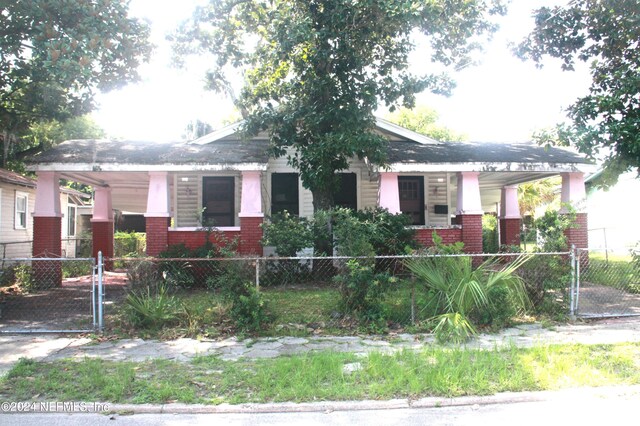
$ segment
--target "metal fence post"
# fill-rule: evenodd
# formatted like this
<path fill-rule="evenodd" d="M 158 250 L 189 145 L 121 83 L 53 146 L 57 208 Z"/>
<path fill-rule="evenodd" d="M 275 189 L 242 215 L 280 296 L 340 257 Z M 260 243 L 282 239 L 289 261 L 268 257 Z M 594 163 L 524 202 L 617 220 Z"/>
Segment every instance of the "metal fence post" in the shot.
<path fill-rule="evenodd" d="M 575 298 L 576 282 L 576 250 L 575 245 L 572 244 L 570 252 L 571 277 L 570 288 L 570 310 L 569 314 L 571 318 L 575 317 L 576 306 L 575 302 L 576 302 Z"/>
<path fill-rule="evenodd" d="M 97 285 L 96 278 L 96 265 L 95 260 L 93 257 L 91 260 L 91 270 L 92 276 L 91 281 L 92 285 L 91 289 L 92 311 L 93 326 L 94 330 L 97 328 L 97 306 L 96 289 Z"/>
<path fill-rule="evenodd" d="M 256 283 L 256 289 L 259 293 L 260 289 L 260 281 L 259 277 L 260 271 L 260 265 L 259 267 L 260 262 L 260 258 L 256 258 L 256 275 L 255 279 Z"/>
<path fill-rule="evenodd" d="M 100 250 L 98 253 L 98 263 L 97 267 L 98 271 L 98 327 L 99 331 L 103 331 L 104 324 L 103 319 L 103 264 L 104 266 L 103 259 L 103 255 Z"/>

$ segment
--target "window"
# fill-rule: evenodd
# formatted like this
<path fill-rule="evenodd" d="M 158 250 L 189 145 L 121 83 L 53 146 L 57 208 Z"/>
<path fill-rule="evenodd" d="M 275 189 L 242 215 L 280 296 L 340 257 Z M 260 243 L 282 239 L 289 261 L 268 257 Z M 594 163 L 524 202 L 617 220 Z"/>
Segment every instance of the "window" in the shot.
<path fill-rule="evenodd" d="M 398 181 L 400 204 L 400 208 L 401 212 L 410 216 L 412 225 L 425 225 L 424 204 L 424 178 L 421 176 L 399 176 Z"/>
<path fill-rule="evenodd" d="M 74 205 L 68 205 L 67 212 L 67 236 L 72 237 L 76 235 L 76 206 Z"/>
<path fill-rule="evenodd" d="M 292 215 L 299 215 L 299 203 L 298 180 L 298 173 L 273 173 L 271 176 L 271 215 L 287 210 Z"/>
<path fill-rule="evenodd" d="M 15 207 L 15 229 L 26 229 L 27 225 L 28 196 L 26 193 L 16 192 Z"/>
<path fill-rule="evenodd" d="M 234 226 L 235 220 L 234 177 L 203 177 L 203 196 L 202 205 L 204 210 L 202 219 L 203 225 L 210 226 Z"/>
<path fill-rule="evenodd" d="M 357 210 L 357 181 L 355 173 L 339 173 L 340 182 L 338 187 L 339 189 L 334 195 L 334 203 L 336 207 L 341 207 Z"/>

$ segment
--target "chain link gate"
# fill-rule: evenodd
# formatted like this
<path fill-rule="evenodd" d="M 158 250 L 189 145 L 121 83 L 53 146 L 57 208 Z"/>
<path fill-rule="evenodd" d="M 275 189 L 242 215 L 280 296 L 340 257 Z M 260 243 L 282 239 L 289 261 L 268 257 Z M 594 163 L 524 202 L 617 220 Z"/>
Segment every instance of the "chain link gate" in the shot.
<path fill-rule="evenodd" d="M 596 318 L 630 316 L 640 316 L 640 264 L 637 253 L 631 252 L 627 249 L 615 250 L 573 249 L 572 261 L 575 279 L 572 284 L 571 299 L 571 314 L 585 318 Z"/>
<path fill-rule="evenodd" d="M 0 333 L 43 333 L 92 332 L 103 329 L 102 308 L 104 292 L 102 282 L 98 276 L 101 272 L 100 263 L 96 264 L 95 258 L 17 258 L 4 259 L 0 265 Z"/>

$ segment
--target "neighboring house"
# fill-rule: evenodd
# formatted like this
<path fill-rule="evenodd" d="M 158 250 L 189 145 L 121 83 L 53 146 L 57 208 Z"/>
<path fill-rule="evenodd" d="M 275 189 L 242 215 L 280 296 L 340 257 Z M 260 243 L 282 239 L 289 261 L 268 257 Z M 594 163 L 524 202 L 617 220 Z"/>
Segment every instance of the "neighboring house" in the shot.
<path fill-rule="evenodd" d="M 586 180 L 587 190 L 587 208 L 589 212 L 589 247 L 596 249 L 611 249 L 616 250 L 632 248 L 640 242 L 640 221 L 633 220 L 629 213 L 640 211 L 640 181 L 636 172 L 629 172 L 620 176 L 617 183 L 607 190 L 596 187 L 590 183 L 600 174 L 595 174 Z"/>
<path fill-rule="evenodd" d="M 170 245 L 181 243 L 193 247 L 204 243 L 203 223 L 212 223 L 229 237 L 239 237 L 241 254 L 262 254 L 260 224 L 272 213 L 286 209 L 294 214 L 309 216 L 313 214 L 312 193 L 303 187 L 296 171 L 287 165 L 286 158 L 268 158 L 268 135 L 262 134 L 245 142 L 237 135 L 238 123 L 188 143 L 131 142 L 102 140 L 77 140 L 67 141 L 35 157 L 29 167 L 38 174 L 38 196 L 53 197 L 58 195 L 59 179 L 63 178 L 92 185 L 96 191 L 92 222 L 94 255 L 100 250 L 109 257 L 113 252 L 113 209 L 144 214 L 147 237 L 147 254 L 156 255 Z M 376 130 L 389 139 L 388 168 L 378 168 L 355 158 L 347 170 L 341 171 L 341 187 L 334 199 L 338 205 L 361 209 L 378 206 L 410 215 L 417 230 L 417 239 L 424 244 L 430 244 L 432 232 L 438 232 L 446 242 L 463 241 L 468 252 L 480 252 L 482 248 L 481 216 L 485 212 L 496 212 L 496 206 L 500 205 L 501 235 L 504 244 L 519 244 L 520 215 L 517 202 L 517 184 L 559 174 L 563 176 L 563 200 L 576 204 L 585 198 L 584 177 L 595 168 L 577 153 L 561 148 L 544 148 L 529 144 L 501 144 L 440 142 L 379 119 Z M 48 226 L 55 226 L 59 211 L 40 204 L 34 211 L 34 230 L 45 241 L 52 241 Z M 586 246 L 586 212 L 580 211 L 582 228 L 570 237 L 580 246 Z M 34 248 L 34 254 L 55 249 L 54 241 Z"/>
<path fill-rule="evenodd" d="M 0 259 L 8 258 L 31 257 L 32 253 L 33 227 L 31 213 L 35 204 L 37 182 L 35 180 L 4 169 L 0 169 Z M 60 188 L 60 209 L 62 213 L 61 230 L 62 256 L 75 257 L 75 241 L 70 241 L 77 235 L 78 229 L 76 217 L 78 206 L 84 205 L 89 196 L 74 190 L 66 188 Z"/>

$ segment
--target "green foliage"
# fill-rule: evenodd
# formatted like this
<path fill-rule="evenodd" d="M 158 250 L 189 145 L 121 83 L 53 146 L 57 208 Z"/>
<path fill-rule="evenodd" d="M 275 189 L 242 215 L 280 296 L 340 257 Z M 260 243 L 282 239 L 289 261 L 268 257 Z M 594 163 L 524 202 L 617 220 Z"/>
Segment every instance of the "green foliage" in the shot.
<path fill-rule="evenodd" d="M 539 249 L 543 252 L 557 252 L 566 251 L 570 249 L 567 244 L 567 240 L 565 230 L 576 227 L 576 214 L 574 209 L 570 207 L 566 207 L 566 212 L 562 213 L 556 210 L 547 210 L 544 215 L 536 219 L 534 223 L 540 242 Z"/>
<path fill-rule="evenodd" d="M 529 58 L 540 64 L 546 55 L 561 59 L 563 70 L 573 70 L 577 60 L 590 64 L 592 80 L 589 94 L 578 99 L 568 110 L 569 117 L 573 122 L 571 128 L 565 128 L 566 138 L 582 152 L 593 159 L 604 157 L 606 184 L 615 183 L 619 174 L 627 170 L 640 167 L 640 125 L 639 112 L 640 74 L 640 49 L 638 49 L 640 9 L 636 0 L 583 0 L 560 6 L 539 8 L 535 13 L 536 26 L 530 35 L 518 47 L 516 53 L 523 58 Z"/>
<path fill-rule="evenodd" d="M 378 207 L 358 211 L 353 213 L 359 221 L 372 224 L 371 231 L 369 235 L 369 241 L 373 248 L 375 255 L 379 256 L 390 255 L 402 255 L 418 247 L 415 238 L 415 230 L 408 227 L 410 220 L 409 216 L 402 214 L 392 214 L 386 209 Z"/>
<path fill-rule="evenodd" d="M 15 266 L 14 271 L 15 284 L 19 287 L 22 292 L 27 293 L 32 292 L 36 287 L 36 283 L 33 276 L 33 268 L 29 265 L 23 264 Z"/>
<path fill-rule="evenodd" d="M 426 295 L 426 305 L 422 308 L 432 314 L 431 322 L 435 325 L 434 330 L 437 339 L 441 341 L 463 341 L 475 334 L 474 320 L 479 323 L 490 324 L 498 323 L 502 325 L 509 320 L 512 314 L 526 309 L 529 304 L 522 279 L 515 272 L 530 259 L 526 256 L 520 256 L 510 263 L 502 264 L 496 259 L 489 259 L 474 269 L 470 256 L 441 255 L 434 257 L 409 258 L 405 263 L 414 276 Z M 455 252 L 456 247 L 442 250 Z"/>
<path fill-rule="evenodd" d="M 137 66 L 150 58 L 149 27 L 141 21 L 130 17 L 128 2 L 119 0 L 96 2 L 76 0 L 3 1 L 0 24 L 3 29 L 3 36 L 0 40 L 0 132 L 4 132 L 4 152 L 12 156 L 18 154 L 14 148 L 19 139 L 20 134 L 36 121 L 62 120 L 85 114 L 93 110 L 93 99 L 96 92 L 110 90 L 128 82 L 138 80 Z M 4 158 L 5 164 L 11 158 Z"/>
<path fill-rule="evenodd" d="M 79 261 L 71 260 L 69 261 L 63 261 L 62 266 L 63 278 L 76 277 L 87 275 L 91 275 L 92 271 L 92 264 L 87 261 Z"/>
<path fill-rule="evenodd" d="M 154 288 L 148 287 L 143 290 L 133 291 L 128 294 L 125 299 L 125 316 L 127 320 L 133 327 L 147 329 L 156 330 L 165 326 L 173 324 L 177 321 L 179 305 L 178 300 L 175 296 L 171 295 L 167 287 L 163 285 L 159 285 Z"/>
<path fill-rule="evenodd" d="M 566 256 L 558 255 L 547 255 L 539 254 L 533 256 L 531 260 L 520 269 L 518 273 L 524 280 L 527 293 L 535 310 L 540 313 L 546 313 L 554 315 L 563 312 L 567 312 L 568 301 L 566 293 L 571 279 L 571 268 L 569 260 Z"/>
<path fill-rule="evenodd" d="M 286 156 L 289 164 L 299 171 L 304 186 L 312 191 L 315 210 L 329 209 L 333 204 L 333 193 L 338 183 L 337 171 L 346 169 L 352 157 L 366 158 L 373 164 L 384 164 L 387 140 L 376 132 L 373 113 L 381 102 L 393 109 L 400 105 L 411 107 L 415 100 L 415 94 L 427 89 L 437 93 L 450 93 L 453 82 L 438 70 L 427 70 L 423 76 L 410 73 L 409 57 L 414 47 L 413 38 L 417 32 L 425 34 L 432 60 L 453 68 L 471 64 L 471 53 L 479 47 L 479 36 L 492 32 L 494 27 L 488 20 L 490 15 L 505 12 L 500 0 L 473 0 L 461 2 L 438 0 L 427 2 L 404 0 L 390 2 L 372 1 L 356 2 L 339 0 L 323 1 L 280 0 L 271 2 L 256 0 L 238 2 L 234 0 L 211 0 L 207 6 L 197 9 L 191 20 L 183 25 L 176 36 L 176 54 L 213 54 L 213 68 L 207 74 L 208 88 L 230 93 L 245 118 L 244 130 L 249 136 L 268 129 L 272 146 L 271 154 L 277 157 Z M 244 77 L 245 85 L 239 97 L 232 92 L 227 72 L 235 76 L 240 72 Z"/>
<path fill-rule="evenodd" d="M 263 223 L 262 227 L 263 231 L 263 235 L 261 243 L 264 246 L 274 246 L 278 255 L 284 257 L 295 257 L 296 253 L 304 249 L 313 245 L 313 240 L 312 229 L 308 221 L 304 218 L 291 215 L 288 211 L 275 214 L 271 217 L 269 222 Z"/>
<path fill-rule="evenodd" d="M 134 257 L 144 255 L 144 248 L 146 245 L 146 234 L 142 233 L 117 231 L 114 235 L 114 257 Z"/>
<path fill-rule="evenodd" d="M 363 264 L 362 260 L 358 259 L 351 259 L 347 261 L 345 269 L 342 273 L 335 277 L 334 280 L 339 286 L 341 297 L 341 302 L 343 309 L 346 313 L 353 314 L 360 320 L 364 322 L 374 322 L 383 319 L 383 297 L 396 280 L 392 277 L 385 273 L 376 273 L 371 265 Z"/>
<path fill-rule="evenodd" d="M 483 253 L 496 253 L 500 250 L 500 245 L 498 239 L 498 234 L 497 230 L 498 226 L 498 218 L 494 215 L 483 215 L 482 220 L 482 231 Z"/>
<path fill-rule="evenodd" d="M 418 105 L 412 109 L 402 107 L 391 113 L 387 114 L 386 119 L 398 125 L 429 137 L 439 141 L 463 141 L 467 139 L 467 136 L 456 132 L 443 126 L 437 124 L 438 114 L 434 109 L 422 105 Z"/>
<path fill-rule="evenodd" d="M 258 332 L 265 324 L 271 320 L 264 297 L 257 289 L 254 282 L 255 272 L 248 261 L 226 261 L 221 264 L 222 272 L 217 278 L 212 279 L 212 286 L 219 288 L 223 297 L 230 305 L 229 313 L 237 328 L 243 332 Z"/>

